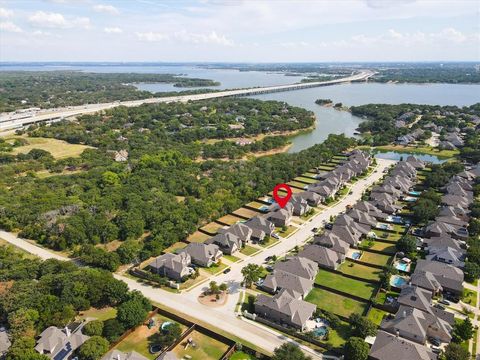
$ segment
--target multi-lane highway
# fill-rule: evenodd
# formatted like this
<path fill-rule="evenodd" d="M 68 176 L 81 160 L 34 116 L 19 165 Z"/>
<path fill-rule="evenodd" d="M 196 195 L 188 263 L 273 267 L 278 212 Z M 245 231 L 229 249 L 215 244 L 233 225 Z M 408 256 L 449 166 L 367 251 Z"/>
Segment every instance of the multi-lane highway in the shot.
<path fill-rule="evenodd" d="M 276 92 L 290 91 L 308 88 L 332 85 L 366 80 L 374 74 L 372 71 L 365 70 L 348 77 L 327 81 L 300 83 L 285 85 L 229 90 L 190 95 L 173 96 L 169 97 L 150 98 L 138 100 L 97 104 L 91 104 L 79 106 L 72 106 L 67 108 L 38 110 L 29 114 L 17 114 L 11 113 L 0 115 L 0 131 L 13 129 L 40 122 L 53 121 L 60 120 L 66 118 L 95 112 L 110 109 L 119 106 L 135 107 L 144 104 L 167 102 L 181 102 L 194 101 L 224 97 L 245 96 Z"/>

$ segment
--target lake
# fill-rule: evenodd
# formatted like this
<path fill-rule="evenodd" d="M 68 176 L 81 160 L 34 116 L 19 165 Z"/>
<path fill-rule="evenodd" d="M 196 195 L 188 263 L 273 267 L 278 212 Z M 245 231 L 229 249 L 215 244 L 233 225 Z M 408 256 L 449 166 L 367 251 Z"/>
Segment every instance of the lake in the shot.
<path fill-rule="evenodd" d="M 340 102 L 348 106 L 375 103 L 397 104 L 404 103 L 468 106 L 480 101 L 480 85 L 476 84 L 392 84 L 370 83 L 354 83 L 298 90 L 294 91 L 259 95 L 251 97 L 262 100 L 274 100 L 281 101 L 313 111 L 316 116 L 316 126 L 314 130 L 307 133 L 300 134 L 292 138 L 293 145 L 288 152 L 296 152 L 323 141 L 331 133 L 353 136 L 355 131 L 362 119 L 351 115 L 350 113 L 316 105 L 315 100 L 319 98 L 331 98 L 334 103 Z M 241 72 L 236 70 L 220 69 L 208 69 L 189 64 L 56 64 L 11 64 L 7 66 L 0 66 L 0 70 L 72 70 L 107 73 L 116 72 L 160 73 L 178 74 L 184 76 L 211 79 L 222 84 L 215 89 L 238 88 L 280 85 L 294 83 L 301 81 L 302 77 L 269 72 Z M 139 89 L 155 92 L 172 91 L 180 91 L 188 88 L 177 88 L 170 84 L 160 84 L 136 84 Z"/>

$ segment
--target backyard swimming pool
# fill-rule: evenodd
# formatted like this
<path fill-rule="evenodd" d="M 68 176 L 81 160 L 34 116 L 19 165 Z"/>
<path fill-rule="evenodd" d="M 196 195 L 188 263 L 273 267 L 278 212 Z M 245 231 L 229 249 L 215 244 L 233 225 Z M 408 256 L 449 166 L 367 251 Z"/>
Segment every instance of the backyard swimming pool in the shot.
<path fill-rule="evenodd" d="M 391 277 L 390 284 L 395 287 L 400 288 L 407 284 L 407 280 L 404 278 L 397 275 L 394 275 Z"/>
<path fill-rule="evenodd" d="M 321 326 L 319 327 L 314 329 L 313 332 L 316 336 L 321 337 L 325 336 L 328 332 L 328 328 L 325 326 Z"/>
<path fill-rule="evenodd" d="M 417 198 L 416 197 L 408 196 L 404 198 L 404 201 L 409 202 L 413 202 L 417 201 Z"/>
<path fill-rule="evenodd" d="M 421 192 L 417 191 L 411 191 L 407 194 L 414 196 L 418 196 L 421 195 Z"/>
<path fill-rule="evenodd" d="M 392 222 L 396 224 L 403 224 L 404 222 L 403 218 L 400 216 L 395 215 L 391 215 L 386 218 L 387 221 Z"/>
<path fill-rule="evenodd" d="M 405 272 L 408 271 L 409 264 L 405 262 L 401 261 L 400 261 L 395 264 L 395 268 L 397 269 Z"/>
<path fill-rule="evenodd" d="M 361 252 L 357 251 L 355 252 L 353 252 L 351 256 L 352 259 L 356 260 L 360 259 L 360 258 L 362 254 Z"/>
<path fill-rule="evenodd" d="M 377 226 L 376 227 L 383 230 L 391 230 L 391 226 L 387 224 L 381 223 L 377 223 Z"/>

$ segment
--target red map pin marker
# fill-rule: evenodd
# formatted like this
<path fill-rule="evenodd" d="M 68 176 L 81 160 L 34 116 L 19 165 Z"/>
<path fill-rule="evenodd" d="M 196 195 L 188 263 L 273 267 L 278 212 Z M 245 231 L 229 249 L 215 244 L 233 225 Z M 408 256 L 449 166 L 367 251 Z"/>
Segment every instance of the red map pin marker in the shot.
<path fill-rule="evenodd" d="M 284 208 L 285 206 L 288 202 L 292 194 L 292 190 L 291 189 L 288 185 L 284 184 L 277 184 L 274 188 L 273 192 L 273 196 L 275 200 L 281 208 Z M 283 197 L 279 196 L 278 191 L 283 190 L 287 192 L 286 196 Z"/>

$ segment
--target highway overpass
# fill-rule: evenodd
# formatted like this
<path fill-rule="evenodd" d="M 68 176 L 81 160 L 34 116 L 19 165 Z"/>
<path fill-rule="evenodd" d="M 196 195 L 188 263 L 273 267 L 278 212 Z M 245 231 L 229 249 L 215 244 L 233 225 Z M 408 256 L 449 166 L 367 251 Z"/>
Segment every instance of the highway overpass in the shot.
<path fill-rule="evenodd" d="M 312 82 L 283 85 L 219 91 L 200 94 L 172 96 L 168 97 L 150 98 L 138 100 L 97 104 L 91 104 L 79 106 L 72 106 L 67 108 L 57 109 L 47 109 L 38 111 L 29 116 L 22 115 L 8 114 L 0 116 L 0 131 L 15 129 L 41 122 L 52 122 L 75 116 L 86 114 L 109 109 L 119 106 L 135 107 L 143 104 L 196 101 L 201 100 L 224 97 L 246 96 L 277 92 L 290 91 L 316 87 L 327 86 L 352 82 L 365 81 L 375 73 L 369 70 L 365 70 L 348 77 L 327 81 Z"/>

